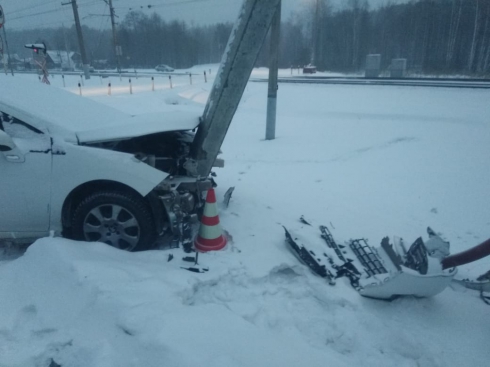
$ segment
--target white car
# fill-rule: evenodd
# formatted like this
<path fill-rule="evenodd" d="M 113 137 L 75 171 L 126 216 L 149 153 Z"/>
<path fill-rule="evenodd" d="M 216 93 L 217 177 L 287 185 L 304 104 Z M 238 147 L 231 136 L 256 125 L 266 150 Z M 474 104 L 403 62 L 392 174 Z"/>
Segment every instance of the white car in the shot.
<path fill-rule="evenodd" d="M 164 72 L 173 72 L 174 70 L 173 68 L 169 66 L 164 64 L 161 64 L 155 67 L 156 72 L 157 71 Z"/>
<path fill-rule="evenodd" d="M 189 158 L 189 148 L 194 136 L 192 132 L 199 124 L 199 115 L 181 109 L 165 113 L 131 116 L 87 99 L 41 83 L 28 83 L 5 77 L 0 82 L 0 242 L 27 243 L 52 233 L 79 240 L 104 242 L 125 250 L 141 250 L 149 248 L 159 236 L 167 235 L 175 241 L 183 241 L 183 223 L 202 206 L 202 193 L 215 183 L 210 178 L 196 178 L 194 161 Z"/>

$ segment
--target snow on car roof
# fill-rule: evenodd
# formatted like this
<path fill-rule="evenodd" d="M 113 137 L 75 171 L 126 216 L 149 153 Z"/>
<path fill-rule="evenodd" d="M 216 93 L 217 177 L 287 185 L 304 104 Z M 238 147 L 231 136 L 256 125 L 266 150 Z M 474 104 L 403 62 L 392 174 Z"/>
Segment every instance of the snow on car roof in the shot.
<path fill-rule="evenodd" d="M 191 130 L 199 125 L 199 117 L 195 113 L 180 111 L 146 114 L 135 116 L 129 115 L 112 108 L 60 89 L 37 82 L 26 81 L 16 78 L 4 77 L 0 83 L 0 111 L 7 113 L 39 129 L 62 137 L 67 141 L 84 143 L 111 140 L 117 140 L 160 132 L 182 130 Z"/>

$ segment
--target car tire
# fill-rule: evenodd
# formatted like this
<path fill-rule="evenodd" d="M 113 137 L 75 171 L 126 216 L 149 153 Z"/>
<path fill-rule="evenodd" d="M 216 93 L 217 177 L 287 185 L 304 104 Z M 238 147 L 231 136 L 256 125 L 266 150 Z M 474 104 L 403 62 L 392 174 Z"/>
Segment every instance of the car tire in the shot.
<path fill-rule="evenodd" d="M 95 193 L 87 197 L 78 204 L 73 212 L 71 221 L 73 238 L 77 240 L 92 242 L 102 242 L 126 251 L 141 251 L 150 248 L 155 240 L 155 226 L 150 209 L 144 200 L 136 195 L 124 192 L 115 192 L 105 191 Z"/>

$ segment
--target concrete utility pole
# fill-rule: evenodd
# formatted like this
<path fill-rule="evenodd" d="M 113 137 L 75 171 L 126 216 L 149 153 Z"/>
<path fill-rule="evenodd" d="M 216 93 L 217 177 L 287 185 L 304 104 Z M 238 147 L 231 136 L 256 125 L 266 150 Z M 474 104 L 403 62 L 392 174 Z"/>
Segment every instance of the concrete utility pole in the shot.
<path fill-rule="evenodd" d="M 89 65 L 86 53 L 82 30 L 79 16 L 78 12 L 78 8 L 76 0 L 72 0 L 71 2 L 66 3 L 62 3 L 62 5 L 72 5 L 75 21 L 78 38 L 79 46 L 83 67 L 84 74 L 86 80 L 90 79 Z"/>
<path fill-rule="evenodd" d="M 238 19 L 230 36 L 223 60 L 216 78 L 202 118 L 201 123 L 192 146 L 192 157 L 197 161 L 197 174 L 204 177 L 209 174 L 215 161 L 242 96 L 273 19 L 281 0 L 244 0 Z"/>
<path fill-rule="evenodd" d="M 274 140 L 275 138 L 277 109 L 278 79 L 279 53 L 280 36 L 281 14 L 281 1 L 280 1 L 275 15 L 273 21 L 271 28 L 269 64 L 269 75 L 268 96 L 267 113 L 266 136 L 266 140 Z"/>
<path fill-rule="evenodd" d="M 5 41 L 5 45 L 8 59 L 7 62 L 8 67 L 10 70 L 13 77 L 14 75 L 13 67 L 11 61 L 11 57 L 8 44 L 7 36 L 5 26 L 3 26 L 3 32 Z"/>
<path fill-rule="evenodd" d="M 121 71 L 121 66 L 120 57 L 122 56 L 122 52 L 121 48 L 118 44 L 116 27 L 115 18 L 115 10 L 113 6 L 113 0 L 108 0 L 108 2 L 110 13 L 111 21 L 113 36 L 113 42 L 115 55 L 117 63 L 117 70 L 119 74 Z"/>

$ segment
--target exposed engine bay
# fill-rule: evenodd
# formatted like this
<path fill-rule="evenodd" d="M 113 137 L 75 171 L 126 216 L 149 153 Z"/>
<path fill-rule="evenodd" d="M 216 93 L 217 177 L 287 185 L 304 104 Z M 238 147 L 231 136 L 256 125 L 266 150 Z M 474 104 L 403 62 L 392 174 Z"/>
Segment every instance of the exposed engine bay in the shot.
<path fill-rule="evenodd" d="M 190 146 L 194 138 L 194 133 L 189 131 L 174 131 L 170 132 L 162 132 L 121 141 L 90 144 L 92 146 L 132 154 L 137 158 L 153 167 L 165 172 L 172 176 L 181 175 L 189 175 L 189 173 L 184 167 L 185 163 L 189 160 Z"/>
<path fill-rule="evenodd" d="M 192 131 L 173 131 L 157 133 L 133 138 L 126 140 L 91 144 L 89 146 L 132 154 L 141 161 L 170 175 L 147 196 L 157 220 L 157 226 L 160 238 L 166 237 L 162 242 L 171 243 L 171 248 L 181 245 L 185 248 L 192 245 L 191 239 L 192 235 L 191 226 L 193 222 L 197 222 L 197 217 L 204 204 L 203 193 L 216 185 L 213 179 L 209 177 L 198 177 L 195 163 L 190 157 L 190 148 L 195 136 Z M 223 166 L 223 160 L 217 160 L 216 166 Z M 163 211 L 166 215 L 158 216 Z"/>

